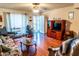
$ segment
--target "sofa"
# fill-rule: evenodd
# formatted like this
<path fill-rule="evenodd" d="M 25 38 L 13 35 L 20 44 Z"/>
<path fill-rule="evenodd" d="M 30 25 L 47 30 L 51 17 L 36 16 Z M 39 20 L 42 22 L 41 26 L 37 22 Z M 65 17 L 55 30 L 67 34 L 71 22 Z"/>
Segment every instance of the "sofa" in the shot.
<path fill-rule="evenodd" d="M 6 27 L 2 27 L 4 28 L 0 28 L 0 36 L 10 36 L 11 38 L 15 38 L 15 34 L 17 33 L 13 32 L 8 32 L 6 29 Z"/>
<path fill-rule="evenodd" d="M 20 45 L 20 42 L 19 41 L 15 41 L 11 38 L 8 36 L 6 40 L 6 37 L 4 37 L 0 38 L 0 56 L 18 56 L 22 55 L 22 52 L 20 48 L 19 49 Z"/>
<path fill-rule="evenodd" d="M 53 51 L 52 48 L 54 47 L 48 48 L 49 54 L 49 56 L 54 56 L 55 53 L 56 53 L 57 56 L 79 56 L 79 38 L 71 38 L 63 42 L 61 46 L 60 45 L 60 49 L 56 52 Z"/>
<path fill-rule="evenodd" d="M 1 28 L 0 29 L 0 35 L 3 35 L 5 36 L 9 33 L 7 32 L 5 27 Z"/>
<path fill-rule="evenodd" d="M 2 27 L 4 28 L 0 28 L 0 35 L 6 36 L 10 35 L 14 35 L 16 33 L 12 32 L 8 32 L 6 29 L 6 27 Z"/>

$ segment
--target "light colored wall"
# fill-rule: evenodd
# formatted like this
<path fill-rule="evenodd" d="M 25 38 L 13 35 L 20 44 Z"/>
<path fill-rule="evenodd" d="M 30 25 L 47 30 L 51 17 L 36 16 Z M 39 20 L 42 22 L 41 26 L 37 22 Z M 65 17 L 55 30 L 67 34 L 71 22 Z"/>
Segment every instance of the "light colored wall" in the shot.
<path fill-rule="evenodd" d="M 47 15 L 43 15 L 45 16 L 44 23 L 44 33 L 47 33 L 47 24 L 48 16 Z"/>
<path fill-rule="evenodd" d="M 76 32 L 77 34 L 79 31 L 79 10 L 74 8 L 74 4 L 73 6 L 66 7 L 52 10 L 44 13 L 44 15 L 48 15 L 49 19 L 52 20 L 53 20 L 53 17 L 55 17 L 67 20 L 70 22 L 71 22 L 70 30 L 72 30 Z M 74 11 L 74 19 L 68 19 L 68 14 L 70 11 Z M 46 29 L 47 29 L 47 28 L 46 27 Z"/>

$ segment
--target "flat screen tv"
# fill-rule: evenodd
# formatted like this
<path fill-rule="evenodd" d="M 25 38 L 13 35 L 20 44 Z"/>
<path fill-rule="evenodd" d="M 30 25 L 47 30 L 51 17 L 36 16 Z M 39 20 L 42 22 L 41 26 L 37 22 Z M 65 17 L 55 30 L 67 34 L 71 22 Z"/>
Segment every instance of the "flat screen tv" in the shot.
<path fill-rule="evenodd" d="M 48 28 L 50 28 L 50 21 L 48 21 Z"/>
<path fill-rule="evenodd" d="M 53 30 L 61 31 L 61 23 L 58 23 L 54 22 L 53 26 Z"/>

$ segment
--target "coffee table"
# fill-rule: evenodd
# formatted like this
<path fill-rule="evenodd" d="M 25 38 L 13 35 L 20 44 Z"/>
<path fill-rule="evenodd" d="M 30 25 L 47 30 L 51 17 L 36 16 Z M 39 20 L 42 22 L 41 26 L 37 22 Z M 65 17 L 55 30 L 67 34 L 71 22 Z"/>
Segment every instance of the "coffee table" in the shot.
<path fill-rule="evenodd" d="M 57 47 L 48 47 L 53 50 L 52 51 L 56 54 L 54 54 L 55 57 L 60 49 L 60 46 Z"/>
<path fill-rule="evenodd" d="M 35 53 L 33 54 L 36 54 L 37 50 L 37 45 L 35 41 L 33 41 L 29 43 L 21 43 L 24 44 L 27 48 L 27 54 L 29 54 L 29 50 L 31 46 L 35 46 Z"/>

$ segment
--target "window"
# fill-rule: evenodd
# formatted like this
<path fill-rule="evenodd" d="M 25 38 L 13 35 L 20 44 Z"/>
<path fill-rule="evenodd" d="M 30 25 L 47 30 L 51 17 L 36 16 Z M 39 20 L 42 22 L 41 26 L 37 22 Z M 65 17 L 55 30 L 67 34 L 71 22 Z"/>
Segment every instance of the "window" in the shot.
<path fill-rule="evenodd" d="M 41 16 L 33 16 L 33 24 L 34 32 L 39 32 L 44 33 L 44 16 L 43 15 Z"/>
<path fill-rule="evenodd" d="M 7 13 L 6 16 L 6 27 L 8 32 L 16 32 L 17 34 L 18 35 L 27 33 L 26 32 L 26 27 L 28 23 L 28 16 L 27 16 L 24 14 L 11 13 Z"/>

